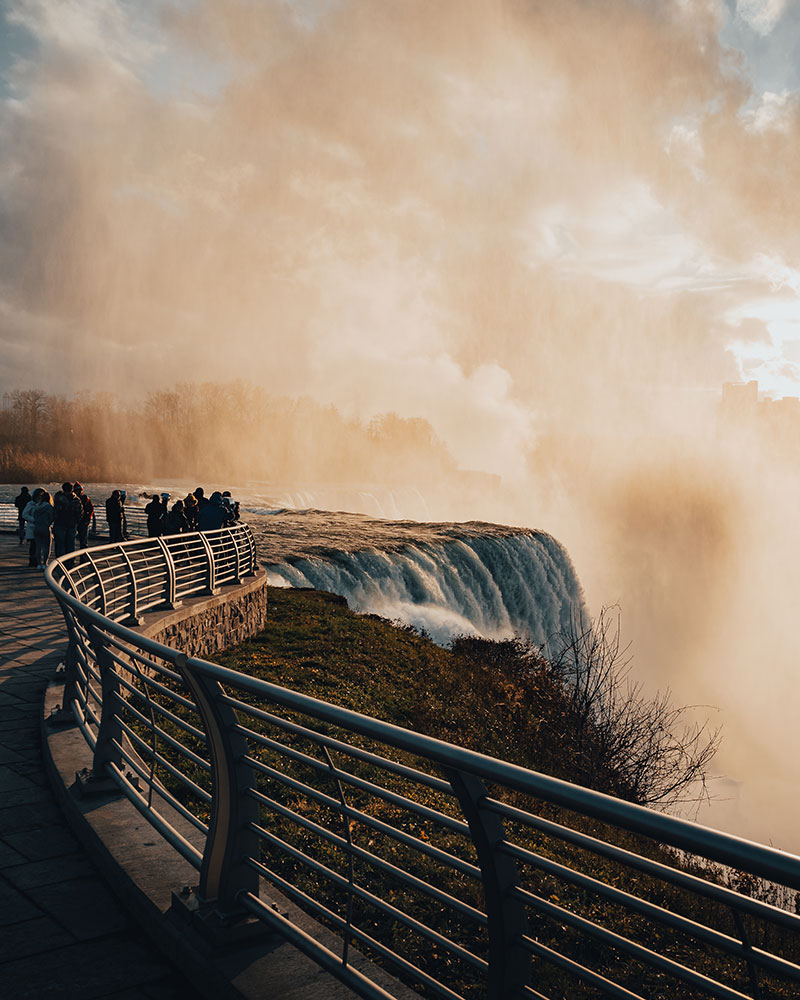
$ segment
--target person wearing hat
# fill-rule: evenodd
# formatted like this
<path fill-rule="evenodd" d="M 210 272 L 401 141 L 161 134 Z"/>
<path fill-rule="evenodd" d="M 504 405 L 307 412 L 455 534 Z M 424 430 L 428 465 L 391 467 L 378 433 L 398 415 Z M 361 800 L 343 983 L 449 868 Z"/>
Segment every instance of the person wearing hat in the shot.
<path fill-rule="evenodd" d="M 189 529 L 192 531 L 197 531 L 198 505 L 196 497 L 193 493 L 189 493 L 184 500 L 184 514 L 189 525 Z"/>

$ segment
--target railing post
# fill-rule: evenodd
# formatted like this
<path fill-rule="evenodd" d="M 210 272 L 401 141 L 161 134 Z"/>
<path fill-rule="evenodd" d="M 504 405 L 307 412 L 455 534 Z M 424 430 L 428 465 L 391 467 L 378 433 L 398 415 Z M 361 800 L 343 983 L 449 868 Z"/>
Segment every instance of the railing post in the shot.
<path fill-rule="evenodd" d="M 248 562 L 249 568 L 245 575 L 252 576 L 256 574 L 257 555 L 254 537 L 251 530 L 248 528 L 243 532 L 247 543 L 249 558 Z"/>
<path fill-rule="evenodd" d="M 205 550 L 207 562 L 207 593 L 211 595 L 219 593 L 219 588 L 216 587 L 216 569 L 213 550 L 204 532 L 198 532 Z"/>
<path fill-rule="evenodd" d="M 519 900 L 511 898 L 510 891 L 521 884 L 515 861 L 497 850 L 498 845 L 505 840 L 505 832 L 501 818 L 485 808 L 482 803 L 488 794 L 484 783 L 474 775 L 447 767 L 442 767 L 443 772 L 458 799 L 469 827 L 482 875 L 488 924 L 489 944 L 488 999 L 493 1000 L 511 1000 L 522 996 L 530 975 L 530 957 L 521 944 L 526 925 L 525 908 Z"/>
<path fill-rule="evenodd" d="M 121 750 L 123 731 L 116 702 L 121 689 L 120 680 L 103 634 L 96 626 L 87 625 L 89 638 L 100 673 L 102 697 L 100 721 L 94 753 L 91 774 L 87 776 L 83 789 L 99 791 L 116 785 L 107 769 L 107 765 L 113 764 L 122 770 L 124 763 Z"/>
<path fill-rule="evenodd" d="M 241 557 L 237 535 L 232 528 L 228 528 L 229 536 L 234 546 L 235 554 L 235 579 L 233 582 L 240 585 L 242 579 L 241 566 Z"/>
<path fill-rule="evenodd" d="M 167 575 L 167 591 L 165 597 L 164 607 L 171 610 L 180 606 L 182 602 L 176 600 L 177 576 L 175 565 L 169 547 L 159 535 L 156 539 L 160 547 L 164 557 Z"/>
<path fill-rule="evenodd" d="M 130 578 L 130 585 L 131 587 L 129 605 L 129 617 L 122 624 L 129 626 L 137 626 L 141 624 L 141 620 L 138 615 L 138 584 L 133 566 L 124 546 L 120 544 L 119 551 L 127 566 Z"/>
<path fill-rule="evenodd" d="M 84 550 L 86 559 L 91 566 L 96 578 L 99 587 L 100 605 L 99 609 L 100 614 L 105 615 L 107 606 L 107 600 L 105 584 L 102 573 L 98 569 L 96 562 L 92 557 L 88 549 Z"/>
<path fill-rule="evenodd" d="M 247 892 L 259 896 L 259 875 L 246 861 L 251 857 L 258 858 L 259 844 L 258 835 L 249 827 L 259 819 L 258 803 L 249 793 L 254 787 L 254 772 L 244 761 L 249 749 L 244 735 L 237 730 L 238 721 L 233 709 L 222 701 L 222 688 L 216 680 L 210 679 L 191 669 L 186 654 L 176 655 L 174 662 L 190 691 L 204 725 L 211 757 L 212 775 L 212 799 L 209 829 L 201 869 L 198 895 L 200 903 L 205 906 L 212 904 L 217 914 L 223 917 L 234 917 L 244 911 L 237 901 L 238 893 Z"/>

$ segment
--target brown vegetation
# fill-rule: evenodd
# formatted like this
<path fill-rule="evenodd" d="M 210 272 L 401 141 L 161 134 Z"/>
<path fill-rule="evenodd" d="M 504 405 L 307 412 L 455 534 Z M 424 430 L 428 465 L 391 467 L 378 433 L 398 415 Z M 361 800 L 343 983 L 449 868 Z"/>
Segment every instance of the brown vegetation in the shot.
<path fill-rule="evenodd" d="M 6 393 L 0 413 L 0 480 L 51 482 L 74 475 L 77 466 L 83 479 L 99 481 L 196 477 L 240 482 L 250 480 L 336 482 L 438 482 L 457 471 L 452 457 L 425 420 L 383 413 L 367 424 L 307 398 L 276 397 L 244 381 L 225 383 L 180 383 L 169 389 L 152 392 L 140 402 L 124 403 L 109 393 L 80 393 L 71 398 L 50 395 L 34 389 Z"/>

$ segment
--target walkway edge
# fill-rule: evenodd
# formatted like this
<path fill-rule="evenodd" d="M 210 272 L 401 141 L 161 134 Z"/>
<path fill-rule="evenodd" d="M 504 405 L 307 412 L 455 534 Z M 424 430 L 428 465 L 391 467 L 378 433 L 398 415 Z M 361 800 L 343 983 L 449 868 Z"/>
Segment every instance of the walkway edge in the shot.
<path fill-rule="evenodd" d="M 51 683 L 45 692 L 42 709 L 42 747 L 47 774 L 64 817 L 111 891 L 152 943 L 183 974 L 199 995 L 214 1000 L 352 1000 L 357 995 L 287 942 L 273 936 L 251 943 L 215 949 L 191 922 L 171 909 L 172 893 L 197 883 L 198 874 L 146 821 L 123 794 L 82 797 L 77 788 L 76 773 L 92 765 L 91 753 L 77 725 L 51 727 L 46 720 L 52 709 L 61 704 L 63 684 Z M 336 950 L 338 940 L 265 883 L 262 897 L 275 899 L 297 925 L 306 925 L 319 938 Z M 372 977 L 397 996 L 409 998 L 416 996 L 390 976 L 350 950 L 353 965 L 368 967 Z M 185 836 L 196 831 L 181 829 Z"/>

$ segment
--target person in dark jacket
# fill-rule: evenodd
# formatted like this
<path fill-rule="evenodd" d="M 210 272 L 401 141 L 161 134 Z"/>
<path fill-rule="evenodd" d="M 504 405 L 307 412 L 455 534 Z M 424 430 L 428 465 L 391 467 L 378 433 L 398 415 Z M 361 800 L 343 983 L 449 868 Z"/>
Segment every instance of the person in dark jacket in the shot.
<path fill-rule="evenodd" d="M 82 510 L 80 519 L 77 526 L 78 546 L 79 549 L 84 549 L 88 547 L 88 536 L 89 530 L 94 514 L 94 506 L 92 500 L 84 493 L 82 485 L 77 481 L 74 485 L 73 490 L 81 505 Z"/>
<path fill-rule="evenodd" d="M 26 523 L 23 514 L 24 509 L 32 499 L 28 486 L 23 486 L 19 495 L 15 498 L 14 503 L 18 512 L 18 526 L 19 544 L 22 545 L 26 535 Z"/>
<path fill-rule="evenodd" d="M 167 514 L 166 499 L 162 503 L 162 499 L 158 494 L 153 494 L 152 498 L 145 508 L 147 519 L 148 537 L 157 537 L 163 533 L 163 522 Z"/>
<path fill-rule="evenodd" d="M 130 540 L 130 535 L 128 530 L 128 526 L 125 506 L 127 494 L 126 489 L 121 489 L 119 492 L 122 511 L 122 539 L 126 541 Z"/>
<path fill-rule="evenodd" d="M 56 557 L 75 551 L 76 531 L 82 516 L 83 510 L 81 502 L 74 493 L 72 483 L 66 481 L 53 500 L 53 533 L 55 545 L 55 553 Z"/>
<path fill-rule="evenodd" d="M 171 535 L 190 531 L 190 527 L 184 512 L 184 502 L 178 499 L 164 520 L 163 535 Z"/>
<path fill-rule="evenodd" d="M 116 488 L 105 502 L 107 524 L 108 522 L 110 541 L 115 542 L 123 540 L 123 506 L 120 491 Z"/>
<path fill-rule="evenodd" d="M 203 531 L 215 530 L 233 522 L 233 515 L 224 504 L 221 492 L 215 491 L 206 504 L 200 507 L 198 513 L 198 530 Z"/>

